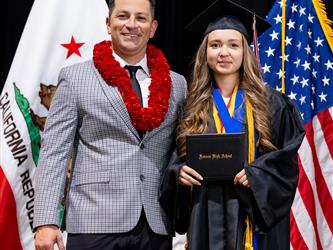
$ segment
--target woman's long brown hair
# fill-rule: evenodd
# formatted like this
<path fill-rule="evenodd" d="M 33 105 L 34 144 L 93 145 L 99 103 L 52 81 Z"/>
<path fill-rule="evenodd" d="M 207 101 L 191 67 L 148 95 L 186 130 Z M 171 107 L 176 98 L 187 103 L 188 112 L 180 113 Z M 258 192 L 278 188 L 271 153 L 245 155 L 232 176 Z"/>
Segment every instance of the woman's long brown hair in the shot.
<path fill-rule="evenodd" d="M 177 128 L 176 141 L 180 156 L 184 156 L 186 152 L 186 144 L 185 142 L 187 134 L 199 134 L 208 132 L 210 117 L 210 112 L 212 105 L 212 100 L 211 96 L 213 89 L 214 79 L 213 74 L 208 65 L 206 54 L 207 49 L 208 35 L 206 35 L 199 48 L 196 54 L 193 71 L 188 94 L 181 121 Z M 270 123 L 271 119 L 269 111 L 268 97 L 267 90 L 263 83 L 260 70 L 253 52 L 247 43 L 243 35 L 243 62 L 240 71 L 240 86 L 243 90 L 248 101 L 252 108 L 256 128 L 258 136 L 257 146 L 262 150 L 267 149 L 273 150 L 277 148 L 271 142 Z"/>

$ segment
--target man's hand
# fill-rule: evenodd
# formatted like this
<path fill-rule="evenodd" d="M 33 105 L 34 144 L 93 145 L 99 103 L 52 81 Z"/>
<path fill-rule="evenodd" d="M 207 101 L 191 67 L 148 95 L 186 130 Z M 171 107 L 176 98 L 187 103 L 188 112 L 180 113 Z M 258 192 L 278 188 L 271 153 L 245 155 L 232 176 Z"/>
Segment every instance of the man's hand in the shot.
<path fill-rule="evenodd" d="M 58 245 L 59 250 L 65 250 L 65 246 L 64 245 L 62 236 L 60 231 L 59 228 L 54 225 L 47 225 L 39 227 L 38 226 L 35 238 L 35 246 L 36 250 L 53 250 L 54 248 L 54 244 Z"/>
<path fill-rule="evenodd" d="M 250 185 L 246 174 L 245 169 L 243 169 L 235 176 L 234 181 L 235 186 L 237 184 L 238 184 L 242 185 L 246 187 L 250 187 Z"/>
<path fill-rule="evenodd" d="M 179 178 L 179 183 L 180 183 L 187 186 L 197 185 L 199 186 L 202 184 L 199 182 L 203 180 L 203 177 L 197 172 L 193 169 L 185 165 L 181 167 Z"/>

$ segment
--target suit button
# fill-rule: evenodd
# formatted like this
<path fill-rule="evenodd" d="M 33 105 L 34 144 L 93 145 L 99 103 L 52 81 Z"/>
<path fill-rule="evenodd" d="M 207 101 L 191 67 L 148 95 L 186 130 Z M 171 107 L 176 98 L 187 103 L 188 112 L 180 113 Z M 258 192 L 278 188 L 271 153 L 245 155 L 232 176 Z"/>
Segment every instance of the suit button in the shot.
<path fill-rule="evenodd" d="M 141 150 L 144 149 L 144 144 L 142 143 L 141 142 L 140 147 Z"/>
<path fill-rule="evenodd" d="M 145 177 L 142 173 L 140 176 L 140 180 L 143 182 L 145 179 Z"/>

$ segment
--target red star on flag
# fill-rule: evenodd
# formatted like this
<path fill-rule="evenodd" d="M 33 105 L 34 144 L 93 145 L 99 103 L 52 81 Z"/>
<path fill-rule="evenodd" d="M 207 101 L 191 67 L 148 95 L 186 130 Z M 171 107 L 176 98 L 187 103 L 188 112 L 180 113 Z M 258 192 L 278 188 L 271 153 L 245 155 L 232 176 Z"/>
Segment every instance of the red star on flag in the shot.
<path fill-rule="evenodd" d="M 81 58 L 81 55 L 79 49 L 84 43 L 76 43 L 76 42 L 73 36 L 72 35 L 70 43 L 64 44 L 60 44 L 67 49 L 68 49 L 67 55 L 66 59 L 70 57 L 71 55 L 75 53 L 76 54 L 80 56 Z"/>

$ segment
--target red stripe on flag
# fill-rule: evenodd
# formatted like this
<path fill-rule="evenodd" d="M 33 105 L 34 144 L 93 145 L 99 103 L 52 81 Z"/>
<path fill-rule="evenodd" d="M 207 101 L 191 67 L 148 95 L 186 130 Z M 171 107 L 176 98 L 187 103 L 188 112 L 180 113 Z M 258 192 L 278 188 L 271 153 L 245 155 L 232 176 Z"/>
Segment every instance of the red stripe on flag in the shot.
<path fill-rule="evenodd" d="M 16 212 L 16 205 L 14 197 L 10 186 L 3 171 L 0 165 L 0 198 L 1 196 L 0 205 L 0 243 L 1 249 L 22 250 L 21 242 L 20 241 L 17 221 Z"/>
<path fill-rule="evenodd" d="M 302 250 L 309 250 L 300 232 L 296 222 L 295 219 L 293 212 L 290 212 L 290 241 L 293 248 L 293 249 Z"/>
<path fill-rule="evenodd" d="M 301 197 L 311 220 L 315 231 L 315 235 L 317 244 L 317 249 L 319 250 L 323 249 L 321 245 L 320 239 L 319 237 L 317 221 L 316 216 L 316 203 L 315 203 L 313 190 L 310 182 L 304 170 L 300 157 L 298 157 L 299 174 L 299 178 L 298 189 Z"/>
<path fill-rule="evenodd" d="M 329 150 L 331 156 L 333 159 L 333 122 L 332 118 L 328 109 L 322 112 L 317 115 L 319 121 L 321 125 L 321 128 L 323 132 L 327 146 Z"/>
<path fill-rule="evenodd" d="M 305 127 L 306 127 L 306 137 L 310 146 L 312 152 L 313 160 L 315 171 L 315 178 L 317 190 L 319 201 L 323 211 L 324 216 L 331 231 L 333 234 L 333 213 L 327 208 L 332 208 L 333 206 L 333 202 L 332 197 L 327 186 L 320 167 L 314 143 L 314 134 L 312 122 L 311 120 Z"/>

